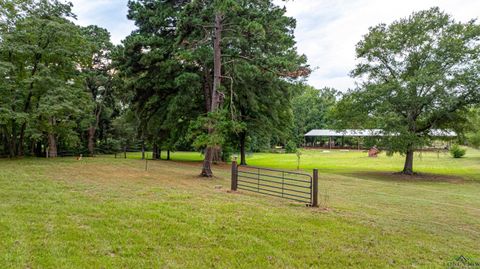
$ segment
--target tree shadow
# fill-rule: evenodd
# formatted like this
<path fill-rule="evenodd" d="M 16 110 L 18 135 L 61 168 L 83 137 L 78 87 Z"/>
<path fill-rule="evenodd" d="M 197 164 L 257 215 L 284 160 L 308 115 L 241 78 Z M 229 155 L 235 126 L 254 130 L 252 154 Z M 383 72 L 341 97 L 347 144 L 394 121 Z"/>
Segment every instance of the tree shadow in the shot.
<path fill-rule="evenodd" d="M 443 183 L 461 184 L 468 183 L 477 183 L 476 181 L 467 179 L 463 177 L 459 176 L 451 175 L 445 175 L 426 173 L 416 173 L 412 175 L 407 175 L 397 172 L 369 171 L 367 172 L 356 172 L 348 173 L 348 175 L 363 179 L 370 179 L 386 181 L 399 182 L 411 183 L 422 182 L 429 183 L 427 182 L 436 183 L 434 182 Z"/>

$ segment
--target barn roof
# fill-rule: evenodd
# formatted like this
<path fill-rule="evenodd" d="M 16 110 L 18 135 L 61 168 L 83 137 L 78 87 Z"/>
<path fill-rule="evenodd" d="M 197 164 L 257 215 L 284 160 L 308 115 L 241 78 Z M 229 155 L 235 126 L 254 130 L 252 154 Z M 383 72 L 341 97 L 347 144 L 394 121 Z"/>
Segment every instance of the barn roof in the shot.
<path fill-rule="evenodd" d="M 353 136 L 351 137 L 359 136 L 383 136 L 383 131 L 380 129 L 347 129 L 343 130 L 321 129 L 314 129 L 304 135 L 307 136 Z"/>
<path fill-rule="evenodd" d="M 322 136 L 329 137 L 334 136 L 357 137 L 380 136 L 386 136 L 385 132 L 381 129 L 347 129 L 343 130 L 321 129 L 314 129 L 305 134 L 306 137 L 313 137 L 317 136 L 318 137 Z M 449 130 L 432 129 L 429 135 L 436 137 L 455 137 L 458 135 L 454 132 Z"/>

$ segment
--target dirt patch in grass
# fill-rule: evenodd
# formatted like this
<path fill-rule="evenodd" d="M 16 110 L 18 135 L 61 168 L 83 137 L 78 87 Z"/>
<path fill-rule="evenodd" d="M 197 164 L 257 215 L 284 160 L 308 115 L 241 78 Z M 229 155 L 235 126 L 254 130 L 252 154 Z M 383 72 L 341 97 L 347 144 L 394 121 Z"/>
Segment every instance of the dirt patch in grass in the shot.
<path fill-rule="evenodd" d="M 218 185 L 227 178 L 226 174 L 229 170 L 229 164 L 213 165 L 214 177 L 208 179 L 200 176 L 201 167 L 201 163 L 189 162 L 161 161 L 149 161 L 147 169 L 145 171 L 145 162 L 138 160 L 121 160 L 110 163 L 94 159 L 86 159 L 82 162 L 74 162 L 57 166 L 51 171 L 45 173 L 49 178 L 73 183 L 100 184 L 126 186 L 134 184 L 149 186 L 157 186 L 182 187 L 186 189 L 208 187 L 212 182 Z"/>
<path fill-rule="evenodd" d="M 348 174 L 350 175 L 362 178 L 382 180 L 390 181 L 405 182 L 440 182 L 458 184 L 462 184 L 466 182 L 466 180 L 459 176 L 447 175 L 443 175 L 424 173 L 417 173 L 413 175 L 407 175 L 399 173 L 385 172 L 379 172 L 371 171 L 369 172 L 359 172 Z"/>
<path fill-rule="evenodd" d="M 187 161 L 189 162 L 183 161 L 177 161 L 174 160 L 170 161 L 165 161 L 173 164 L 177 164 L 185 166 L 199 167 L 201 169 L 203 162 L 201 161 Z M 231 164 L 229 163 L 221 162 L 219 163 L 212 163 L 212 169 L 227 169 L 231 168 Z M 166 162 L 163 160 L 159 162 Z"/>

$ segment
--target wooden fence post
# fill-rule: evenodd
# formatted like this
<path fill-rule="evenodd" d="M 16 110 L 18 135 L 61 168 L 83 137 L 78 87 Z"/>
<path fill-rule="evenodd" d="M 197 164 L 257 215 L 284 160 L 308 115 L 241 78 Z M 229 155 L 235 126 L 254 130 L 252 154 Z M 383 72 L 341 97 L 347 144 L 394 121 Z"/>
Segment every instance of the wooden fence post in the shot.
<path fill-rule="evenodd" d="M 313 172 L 312 192 L 312 202 L 311 206 L 314 207 L 318 207 L 318 169 L 314 169 Z"/>
<path fill-rule="evenodd" d="M 238 169 L 237 163 L 236 159 L 232 161 L 231 176 L 231 190 L 233 191 L 237 191 Z"/>

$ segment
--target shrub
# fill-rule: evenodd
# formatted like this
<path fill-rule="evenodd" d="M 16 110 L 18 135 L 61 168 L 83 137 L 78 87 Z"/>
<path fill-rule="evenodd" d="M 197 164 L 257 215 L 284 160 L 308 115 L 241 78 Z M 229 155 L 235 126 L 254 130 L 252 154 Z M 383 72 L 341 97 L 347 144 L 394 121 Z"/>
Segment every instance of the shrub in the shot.
<path fill-rule="evenodd" d="M 297 146 L 295 142 L 294 141 L 290 141 L 285 145 L 285 149 L 286 153 L 295 153 L 297 150 Z"/>
<path fill-rule="evenodd" d="M 467 139 L 469 143 L 469 145 L 475 148 L 480 148 L 480 132 L 475 132 L 477 133 L 471 133 L 467 134 Z"/>
<path fill-rule="evenodd" d="M 463 157 L 466 153 L 466 149 L 460 147 L 459 145 L 455 144 L 450 148 L 450 154 L 455 158 L 459 158 Z"/>

